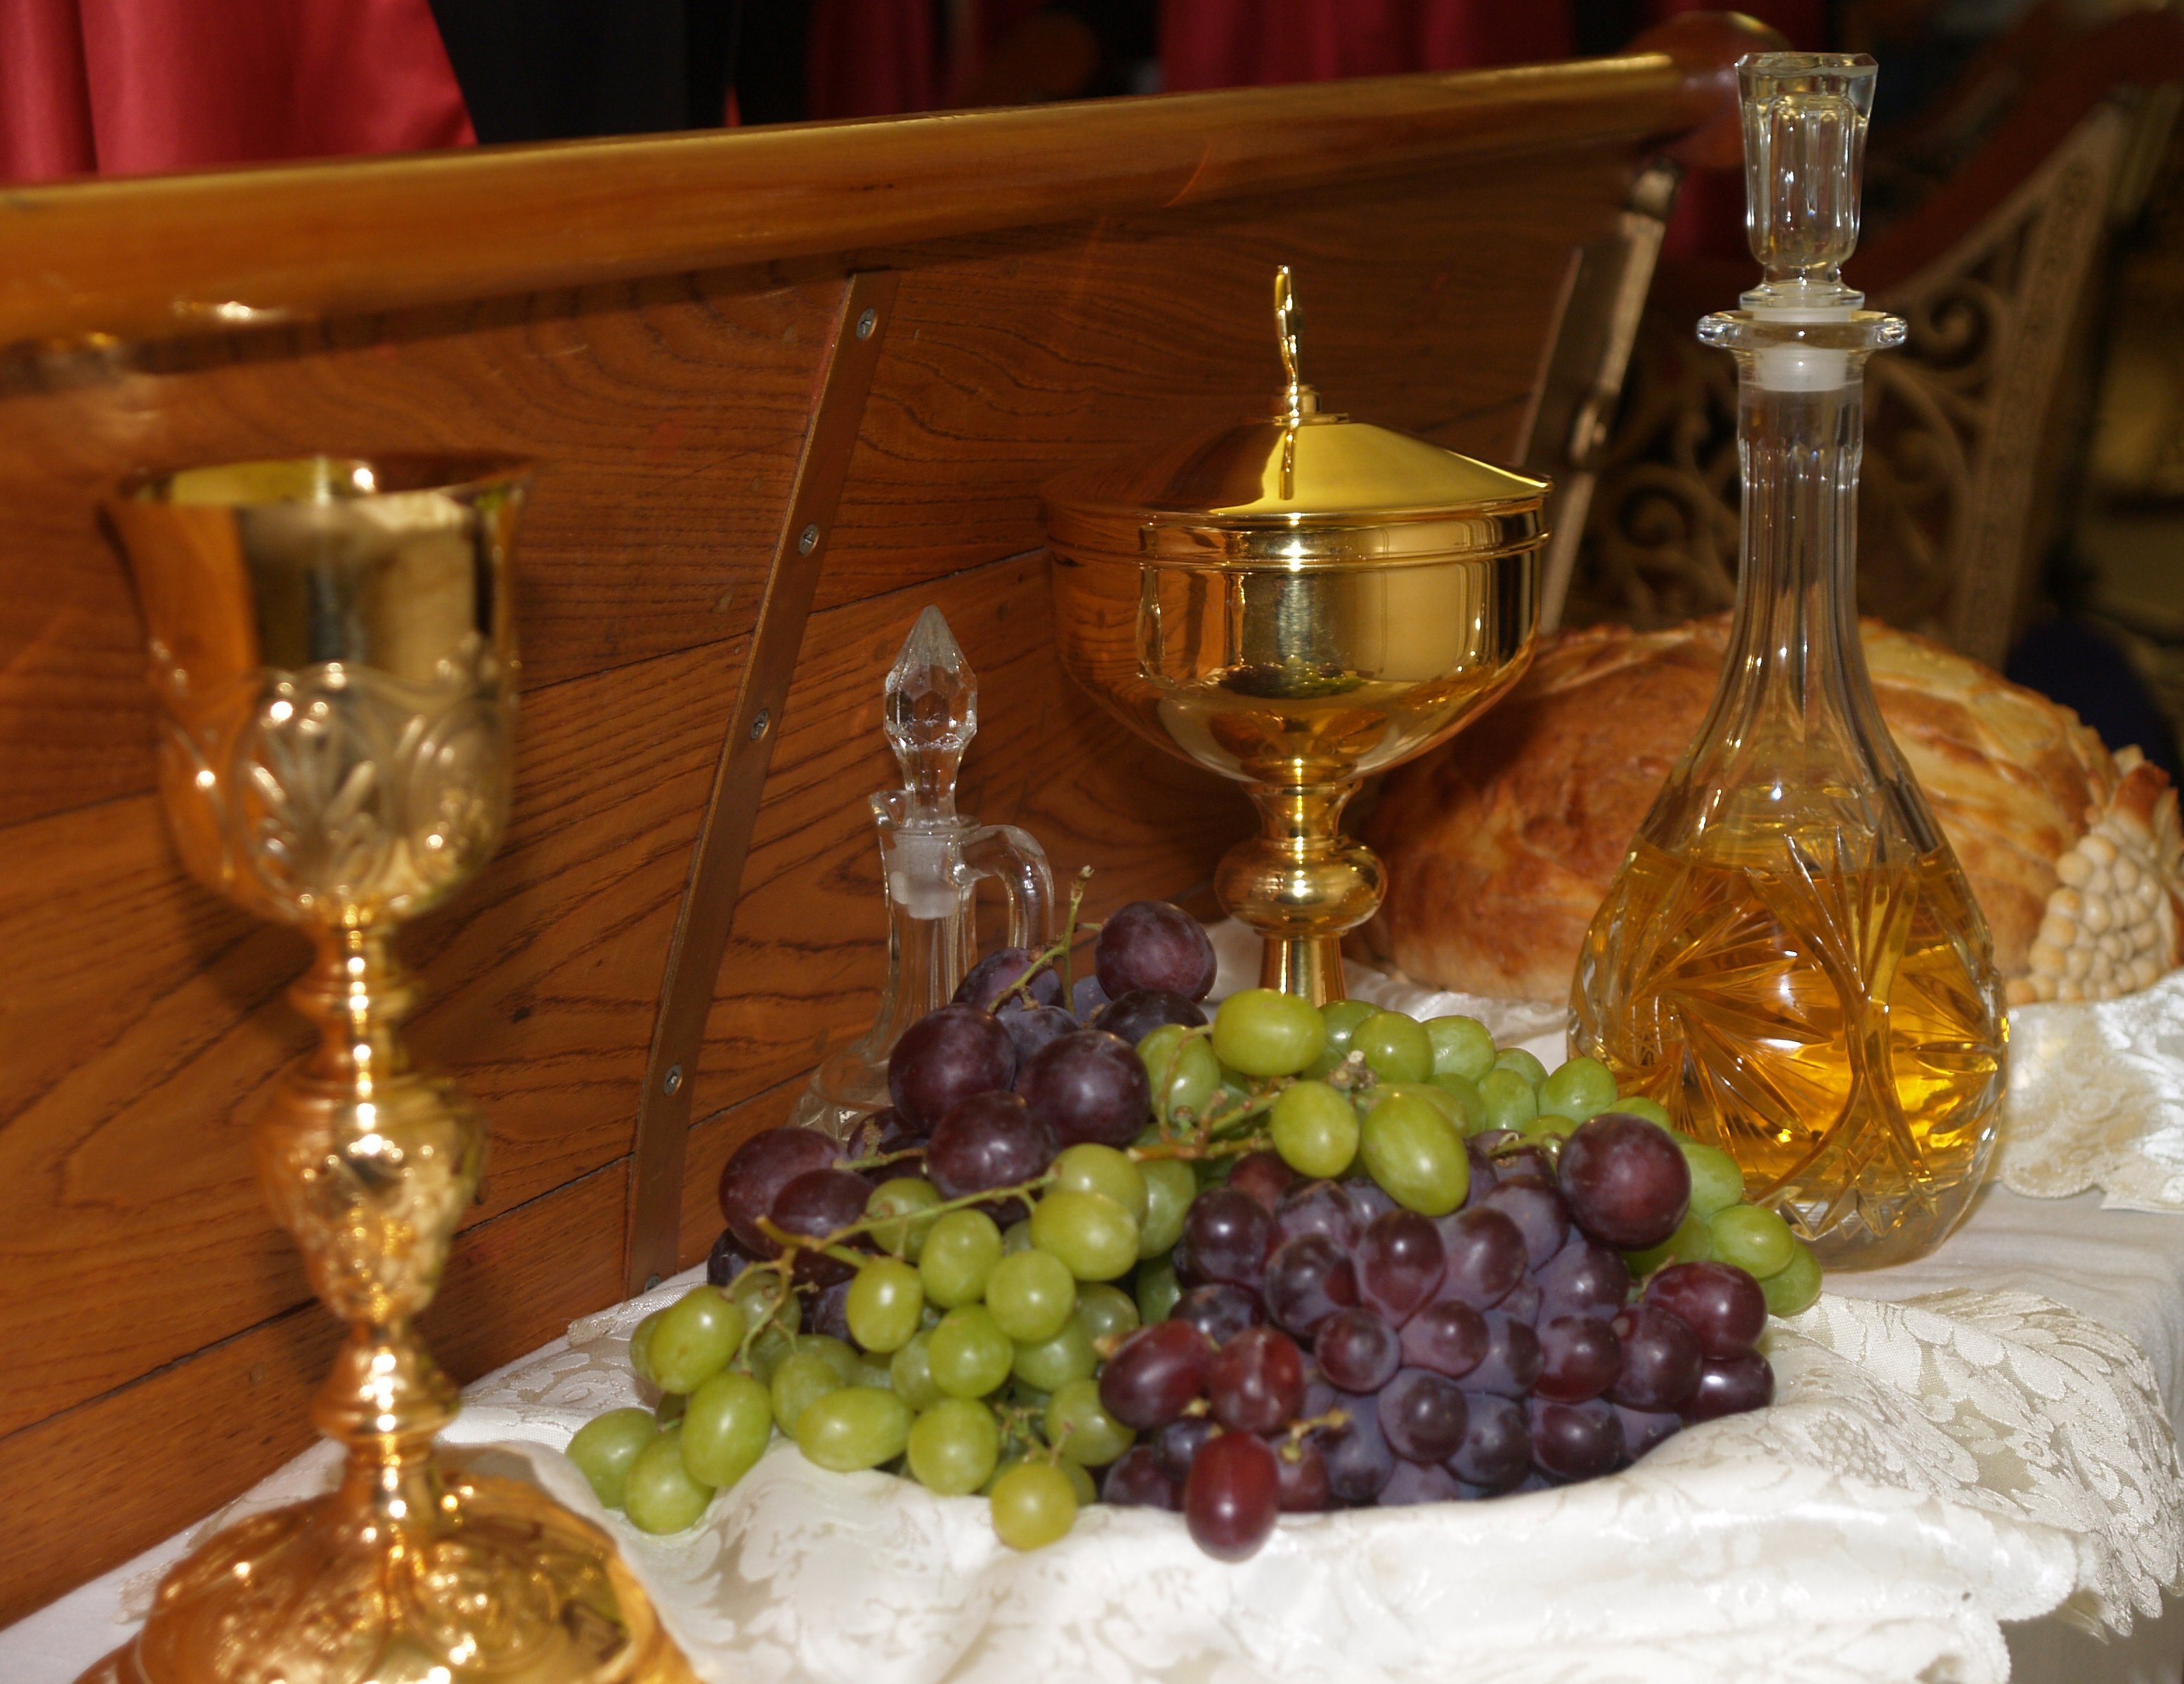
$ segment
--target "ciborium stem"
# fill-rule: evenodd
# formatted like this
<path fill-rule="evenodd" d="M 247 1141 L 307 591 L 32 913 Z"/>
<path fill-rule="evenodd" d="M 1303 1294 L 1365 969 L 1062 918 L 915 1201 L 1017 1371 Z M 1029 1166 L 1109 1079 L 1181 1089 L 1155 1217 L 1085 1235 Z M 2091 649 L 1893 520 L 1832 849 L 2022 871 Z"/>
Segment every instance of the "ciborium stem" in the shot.
<path fill-rule="evenodd" d="M 1383 898 L 1382 869 L 1377 854 L 1340 832 L 1341 811 L 1360 785 L 1354 780 L 1312 786 L 1246 785 L 1261 820 L 1261 834 L 1234 847 L 1220 863 L 1214 885 L 1222 907 L 1262 935 L 1262 986 L 1301 995 L 1318 1005 L 1346 998 L 1340 945 L 1345 933 L 1369 920 Z"/>

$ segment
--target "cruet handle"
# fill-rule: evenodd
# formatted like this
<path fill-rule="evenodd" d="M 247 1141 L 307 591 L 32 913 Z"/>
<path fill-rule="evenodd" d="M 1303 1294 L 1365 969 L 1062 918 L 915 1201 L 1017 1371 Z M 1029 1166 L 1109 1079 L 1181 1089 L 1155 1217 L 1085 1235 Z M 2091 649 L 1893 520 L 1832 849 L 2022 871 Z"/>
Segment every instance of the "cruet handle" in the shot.
<path fill-rule="evenodd" d="M 1028 831 L 1011 825 L 979 825 L 963 837 L 961 858 L 967 878 L 990 876 L 1000 881 L 1005 892 L 1007 910 L 1007 945 L 1038 950 L 1052 940 L 1055 898 L 1051 870 L 1042 847 Z"/>

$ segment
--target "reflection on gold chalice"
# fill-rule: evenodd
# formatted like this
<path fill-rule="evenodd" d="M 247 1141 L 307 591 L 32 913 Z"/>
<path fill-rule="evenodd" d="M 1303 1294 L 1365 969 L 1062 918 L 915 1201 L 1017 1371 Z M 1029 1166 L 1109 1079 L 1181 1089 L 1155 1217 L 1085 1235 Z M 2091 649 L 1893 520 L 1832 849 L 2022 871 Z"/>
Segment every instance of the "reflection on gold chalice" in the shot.
<path fill-rule="evenodd" d="M 396 926 L 453 893 L 498 847 L 508 809 L 515 686 L 507 560 L 526 478 L 505 462 L 306 459 L 190 470 L 145 483 L 107 506 L 145 618 L 160 719 L 162 791 L 182 859 L 207 886 L 311 937 L 316 959 L 290 997 L 320 1031 L 320 1046 L 280 1079 L 254 1125 L 257 1170 L 268 1204 L 298 1243 L 315 1292 L 350 1328 L 311 1418 L 348 1453 L 333 1494 L 242 1521 L 202 1545 L 168 1574 L 140 1638 L 90 1676 L 147 1684 L 661 1684 L 691 1676 L 607 1536 L 522 1482 L 442 1462 L 432 1440 L 457 1410 L 456 1390 L 418 1340 L 412 1322 L 434 1297 L 459 1218 L 476 1198 L 486 1141 L 484 1117 L 455 1084 L 413 1070 L 398 1030 L 416 993 L 390 948 Z"/>
<path fill-rule="evenodd" d="M 1262 815 L 1262 833 L 1228 853 L 1214 881 L 1221 905 L 1263 936 L 1262 982 L 1320 1003 L 1344 997 L 1340 939 L 1373 914 L 1384 892 L 1378 857 L 1340 831 L 1341 810 L 1362 779 L 1440 742 L 1513 681 L 1528 659 L 1535 626 L 1545 482 L 1477 462 L 1417 437 L 1323 412 L 1297 372 L 1296 308 L 1285 268 L 1274 286 L 1285 386 L 1271 418 L 1071 474 L 1046 489 L 1058 637 L 1071 675 L 1134 729 L 1190 760 L 1243 782 Z"/>

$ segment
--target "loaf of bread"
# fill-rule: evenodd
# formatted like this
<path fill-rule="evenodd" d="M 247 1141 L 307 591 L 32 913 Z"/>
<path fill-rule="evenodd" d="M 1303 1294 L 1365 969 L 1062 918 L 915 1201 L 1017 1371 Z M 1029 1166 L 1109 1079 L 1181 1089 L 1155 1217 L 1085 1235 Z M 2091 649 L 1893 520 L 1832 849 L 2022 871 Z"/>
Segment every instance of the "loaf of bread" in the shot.
<path fill-rule="evenodd" d="M 1369 951 L 1424 982 L 1501 998 L 1559 998 L 1568 992 L 1584 933 L 1663 781 L 1697 730 L 1716 686 L 1728 636 L 1726 616 L 1646 634 L 1603 626 L 1543 640 L 1529 672 L 1502 702 L 1445 748 L 1390 775 L 1365 834 L 1387 862 L 1387 900 L 1365 938 Z M 1964 867 L 1990 925 L 2011 1001 L 2107 998 L 2145 986 L 2184 958 L 2184 847 L 2175 790 L 2134 748 L 2111 754 L 2071 712 L 1930 641 L 1866 622 L 1864 643 L 1882 714 Z"/>

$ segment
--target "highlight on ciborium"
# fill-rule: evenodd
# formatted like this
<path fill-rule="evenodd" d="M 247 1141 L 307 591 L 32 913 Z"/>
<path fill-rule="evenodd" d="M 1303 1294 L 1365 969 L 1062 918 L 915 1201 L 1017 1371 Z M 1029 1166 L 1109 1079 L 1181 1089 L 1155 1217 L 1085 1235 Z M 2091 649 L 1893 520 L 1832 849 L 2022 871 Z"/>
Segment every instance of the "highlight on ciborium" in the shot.
<path fill-rule="evenodd" d="M 1289 269 L 1273 284 L 1277 340 L 1286 379 L 1269 416 L 1064 475 L 1045 495 L 1058 636 L 1070 674 L 1133 729 L 1187 759 L 1244 783 L 1260 814 L 1262 833 L 1229 850 L 1214 881 L 1220 904 L 1263 938 L 1262 983 L 1321 1003 L 1345 997 L 1340 939 L 1373 914 L 1384 893 L 1379 859 L 1340 831 L 1341 811 L 1364 777 L 1414 757 L 1446 738 L 1521 674 L 1533 645 L 1547 483 L 1465 457 L 1427 440 L 1326 411 L 1300 372 L 1298 308 Z"/>
<path fill-rule="evenodd" d="M 159 709 L 161 788 L 180 854 L 197 878 L 248 910 L 304 931 L 315 957 L 290 998 L 320 1030 L 319 1046 L 280 1078 L 253 1124 L 256 1169 L 268 1204 L 299 1246 L 314 1292 L 350 1329 L 311 1413 L 319 1431 L 347 1447 L 339 1487 L 326 1497 L 242 1520 L 196 1549 L 165 1577 L 140 1637 L 95 1674 L 144 1684 L 640 1684 L 689 1675 L 607 1535 L 521 1481 L 467 1469 L 434 1448 L 459 1400 L 413 1328 L 438 1286 L 459 1218 L 476 1197 L 488 1133 L 482 1114 L 454 1082 L 412 1068 L 398 1030 L 418 993 L 392 949 L 398 926 L 454 893 L 497 848 L 509 807 L 516 670 L 509 585 L 510 542 L 528 482 L 521 464 L 501 460 L 308 458 L 187 470 L 134 485 L 106 508 L 138 593 Z"/>

